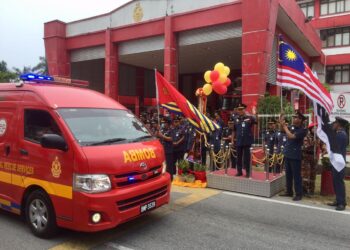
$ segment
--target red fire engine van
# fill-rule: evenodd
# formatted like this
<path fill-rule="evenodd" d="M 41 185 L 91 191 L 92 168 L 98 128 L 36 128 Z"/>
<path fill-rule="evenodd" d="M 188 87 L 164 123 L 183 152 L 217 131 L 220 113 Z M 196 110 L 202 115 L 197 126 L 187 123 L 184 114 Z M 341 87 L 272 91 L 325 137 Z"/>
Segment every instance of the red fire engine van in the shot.
<path fill-rule="evenodd" d="M 61 86 L 50 82 L 41 83 L 30 81 L 19 83 L 0 84 L 0 208 L 23 215 L 35 236 L 46 238 L 54 235 L 58 226 L 79 231 L 91 232 L 109 229 L 169 202 L 170 186 L 170 177 L 166 170 L 163 148 L 159 141 L 150 135 L 148 131 L 138 119 L 122 105 L 108 97 L 91 90 L 68 86 Z M 42 78 L 29 75 L 28 80 Z"/>

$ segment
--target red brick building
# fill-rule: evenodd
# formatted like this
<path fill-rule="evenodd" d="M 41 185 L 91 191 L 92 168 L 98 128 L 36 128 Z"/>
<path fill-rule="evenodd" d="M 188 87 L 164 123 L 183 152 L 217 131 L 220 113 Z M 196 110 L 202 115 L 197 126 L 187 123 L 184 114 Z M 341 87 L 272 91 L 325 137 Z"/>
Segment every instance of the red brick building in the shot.
<path fill-rule="evenodd" d="M 300 52 L 304 58 L 318 73 L 322 81 L 324 64 L 336 65 L 346 63 L 350 55 L 333 56 L 333 54 L 326 57 L 322 51 L 322 43 L 318 30 L 331 27 L 349 25 L 350 17 L 328 19 L 316 14 L 322 10 L 319 1 L 313 1 L 314 16 L 312 20 L 305 17 L 302 9 L 311 13 L 311 7 L 304 8 L 303 4 L 310 1 L 274 0 L 161 0 L 157 1 L 141 0 L 130 2 L 106 14 L 68 23 L 57 20 L 45 23 L 44 37 L 46 53 L 50 74 L 60 76 L 86 80 L 90 81 L 90 87 L 112 97 L 137 112 L 145 107 L 155 105 L 154 67 L 164 73 L 165 77 L 178 88 L 186 97 L 195 102 L 194 90 L 203 85 L 203 73 L 220 60 L 231 68 L 230 79 L 242 78 L 241 86 L 235 85 L 233 90 L 237 97 L 252 108 L 266 92 L 278 95 L 281 91 L 274 85 L 276 77 L 277 40 L 279 33 Z M 217 94 L 212 94 L 209 99 L 209 108 L 220 108 Z M 306 100 L 302 98 L 300 105 L 305 108 Z"/>

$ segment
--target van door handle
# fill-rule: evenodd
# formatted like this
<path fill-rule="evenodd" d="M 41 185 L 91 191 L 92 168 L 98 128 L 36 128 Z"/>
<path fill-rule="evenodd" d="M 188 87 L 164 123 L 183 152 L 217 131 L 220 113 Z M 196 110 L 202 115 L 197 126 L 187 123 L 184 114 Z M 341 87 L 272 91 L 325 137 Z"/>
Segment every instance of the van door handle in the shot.
<path fill-rule="evenodd" d="M 28 151 L 24 149 L 20 149 L 20 154 L 23 155 L 28 155 Z"/>
<path fill-rule="evenodd" d="M 5 145 L 5 156 L 8 156 L 10 153 L 10 146 L 9 145 Z"/>

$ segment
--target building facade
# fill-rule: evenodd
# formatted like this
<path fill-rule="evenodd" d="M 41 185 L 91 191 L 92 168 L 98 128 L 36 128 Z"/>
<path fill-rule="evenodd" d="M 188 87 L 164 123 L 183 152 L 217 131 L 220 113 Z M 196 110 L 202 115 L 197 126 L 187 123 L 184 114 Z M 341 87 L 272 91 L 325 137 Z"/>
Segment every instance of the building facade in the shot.
<path fill-rule="evenodd" d="M 91 88 L 99 91 L 117 100 L 137 113 L 146 107 L 153 107 L 156 103 L 155 97 L 154 68 L 158 70 L 192 102 L 196 102 L 195 90 L 203 85 L 203 75 L 206 70 L 212 69 L 215 64 L 220 61 L 231 68 L 231 80 L 235 82 L 229 92 L 236 100 L 247 104 L 250 110 L 254 110 L 260 97 L 267 93 L 278 95 L 282 91 L 275 85 L 278 37 L 281 33 L 285 40 L 294 46 L 303 57 L 319 74 L 320 78 L 324 77 L 325 64 L 331 62 L 336 75 L 339 63 L 330 52 L 325 57 L 326 49 L 320 38 L 320 27 L 325 24 L 321 17 L 310 20 L 304 16 L 304 11 L 317 13 L 317 5 L 315 0 L 313 12 L 308 5 L 305 10 L 302 4 L 307 3 L 288 0 L 157 0 L 134 0 L 106 14 L 68 23 L 56 20 L 44 24 L 44 42 L 50 75 L 68 77 L 76 79 L 89 80 Z M 214 109 L 221 108 L 220 98 L 213 93 L 208 100 L 208 107 Z M 300 108 L 305 108 L 307 99 L 301 98 Z M 327 72 L 333 69 L 327 67 Z"/>
<path fill-rule="evenodd" d="M 350 92 L 350 0 L 304 0 L 300 1 L 297 1 L 305 15 L 306 20 L 310 22 L 319 35 L 322 42 L 322 51 L 324 55 L 324 60 L 323 65 L 324 69 L 320 69 L 320 64 L 318 67 L 319 76 L 322 81 L 330 84 L 333 91 L 338 92 Z M 324 76 L 323 72 L 327 72 Z"/>

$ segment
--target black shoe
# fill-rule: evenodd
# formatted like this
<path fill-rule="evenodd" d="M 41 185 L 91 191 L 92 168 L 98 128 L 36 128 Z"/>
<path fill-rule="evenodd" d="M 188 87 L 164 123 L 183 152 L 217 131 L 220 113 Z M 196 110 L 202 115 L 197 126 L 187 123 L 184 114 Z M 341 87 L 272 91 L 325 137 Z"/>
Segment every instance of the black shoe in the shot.
<path fill-rule="evenodd" d="M 295 196 L 293 199 L 293 201 L 298 201 L 302 200 L 302 196 Z"/>
<path fill-rule="evenodd" d="M 293 194 L 287 193 L 283 193 L 278 196 L 285 197 L 293 197 Z"/>
<path fill-rule="evenodd" d="M 336 201 L 335 201 L 331 203 L 327 203 L 328 206 L 332 206 L 337 207 L 338 205 Z"/>
<path fill-rule="evenodd" d="M 246 178 L 250 178 L 250 175 L 248 174 L 245 175 Z"/>
<path fill-rule="evenodd" d="M 237 177 L 242 176 L 242 173 L 236 173 L 235 177 L 236 176 Z"/>
<path fill-rule="evenodd" d="M 340 211 L 344 211 L 345 210 L 345 206 L 343 205 L 337 205 L 335 209 L 335 210 Z"/>

